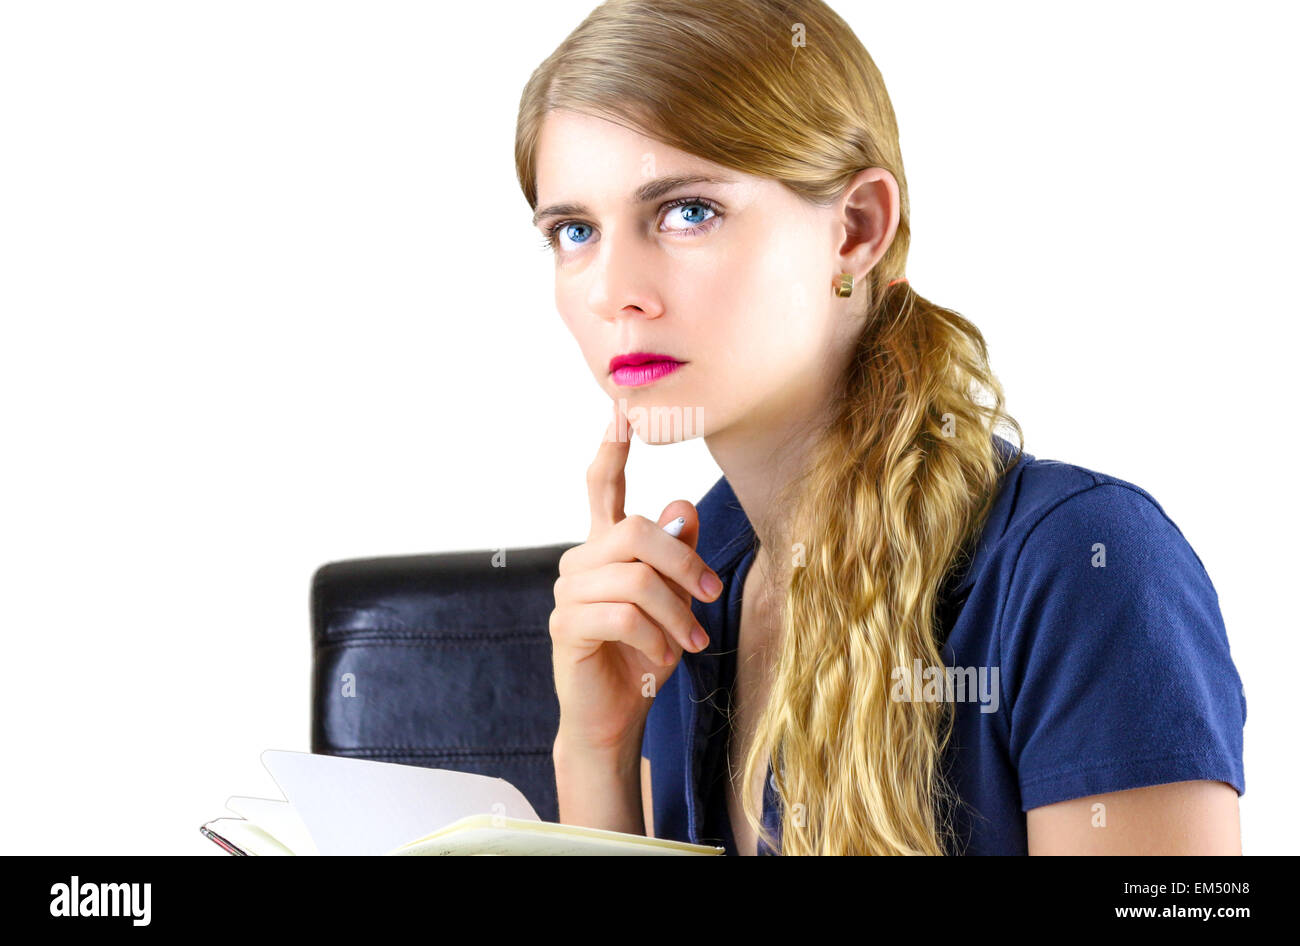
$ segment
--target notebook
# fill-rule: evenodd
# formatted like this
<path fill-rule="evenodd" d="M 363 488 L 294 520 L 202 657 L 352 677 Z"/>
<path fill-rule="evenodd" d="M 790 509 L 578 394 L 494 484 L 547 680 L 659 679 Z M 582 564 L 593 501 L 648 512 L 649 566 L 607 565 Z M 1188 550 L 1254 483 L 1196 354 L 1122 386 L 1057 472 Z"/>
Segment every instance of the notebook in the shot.
<path fill-rule="evenodd" d="M 278 856 L 385 855 L 724 855 L 724 848 L 542 821 L 522 793 L 506 780 L 477 774 L 329 755 L 269 749 L 260 758 L 285 798 L 273 799 L 231 796 L 225 805 L 236 817 L 219 817 L 200 826 L 201 833 L 232 855 Z"/>

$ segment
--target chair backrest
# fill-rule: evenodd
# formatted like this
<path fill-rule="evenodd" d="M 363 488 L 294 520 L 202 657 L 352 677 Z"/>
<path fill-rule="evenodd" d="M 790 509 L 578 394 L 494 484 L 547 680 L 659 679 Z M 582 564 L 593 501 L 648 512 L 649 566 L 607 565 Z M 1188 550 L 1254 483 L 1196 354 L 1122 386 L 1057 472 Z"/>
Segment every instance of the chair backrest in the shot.
<path fill-rule="evenodd" d="M 576 543 L 537 547 L 344 560 L 321 565 L 313 576 L 310 605 L 313 643 L 311 752 L 473 772 L 506 779 L 523 793 L 543 820 L 559 820 L 552 752 L 560 713 L 554 687 L 549 622 L 560 555 Z"/>

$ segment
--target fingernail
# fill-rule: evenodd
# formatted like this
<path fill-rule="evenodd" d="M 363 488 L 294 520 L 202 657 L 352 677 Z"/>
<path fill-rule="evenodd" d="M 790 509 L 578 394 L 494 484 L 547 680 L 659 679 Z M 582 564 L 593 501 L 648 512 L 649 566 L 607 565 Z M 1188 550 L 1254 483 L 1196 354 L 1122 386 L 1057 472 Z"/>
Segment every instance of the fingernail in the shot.
<path fill-rule="evenodd" d="M 711 596 L 716 595 L 722 590 L 722 584 L 719 578 L 711 572 L 704 574 L 701 580 L 701 586 L 705 593 Z"/>
<path fill-rule="evenodd" d="M 698 650 L 704 649 L 708 643 L 707 635 L 701 630 L 697 628 L 692 632 L 691 641 Z"/>

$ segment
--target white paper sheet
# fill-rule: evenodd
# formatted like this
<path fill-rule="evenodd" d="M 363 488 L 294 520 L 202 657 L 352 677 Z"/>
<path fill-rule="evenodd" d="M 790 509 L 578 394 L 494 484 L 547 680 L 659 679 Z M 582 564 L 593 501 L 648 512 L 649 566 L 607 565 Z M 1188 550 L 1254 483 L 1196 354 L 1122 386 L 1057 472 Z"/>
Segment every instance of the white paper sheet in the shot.
<path fill-rule="evenodd" d="M 288 801 L 236 796 L 231 796 L 225 804 L 229 810 L 240 815 L 256 825 L 299 856 L 310 856 L 318 853 L 315 843 L 301 818 Z"/>
<path fill-rule="evenodd" d="M 262 753 L 261 760 L 304 824 L 320 855 L 381 855 L 471 814 L 495 814 L 534 821 L 541 820 L 523 795 L 506 780 L 474 774 L 319 754 L 270 749 Z"/>

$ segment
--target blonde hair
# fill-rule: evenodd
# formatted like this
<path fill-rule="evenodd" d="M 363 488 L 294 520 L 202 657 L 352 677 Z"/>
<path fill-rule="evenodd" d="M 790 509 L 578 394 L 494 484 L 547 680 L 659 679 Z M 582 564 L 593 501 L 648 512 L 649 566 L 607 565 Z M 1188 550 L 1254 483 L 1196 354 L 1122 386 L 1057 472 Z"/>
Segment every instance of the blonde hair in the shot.
<path fill-rule="evenodd" d="M 952 804 L 958 801 L 944 778 L 943 754 L 951 736 L 952 712 L 948 703 L 891 699 L 894 668 L 942 667 L 942 628 L 935 611 L 946 575 L 968 559 L 1004 473 L 1024 451 L 1020 426 L 1008 413 L 980 331 L 960 314 L 924 299 L 906 282 L 886 285 L 904 273 L 910 238 L 908 194 L 892 105 L 874 62 L 847 24 L 821 0 L 608 0 L 593 11 L 534 72 L 521 95 L 515 151 L 518 179 L 531 208 L 537 208 L 536 149 L 542 122 L 550 109 L 566 108 L 605 118 L 716 164 L 776 180 L 815 205 L 829 206 L 862 168 L 885 167 L 899 183 L 900 221 L 890 248 L 853 292 L 867 319 L 827 425 L 819 434 L 804 475 L 789 486 L 790 532 L 805 553 L 786 586 L 769 696 L 747 750 L 741 784 L 749 787 L 770 763 L 783 810 L 780 847 L 783 854 L 941 854 L 953 852 Z M 1004 464 L 992 440 L 999 421 L 1015 429 L 1020 443 Z M 777 847 L 749 790 L 744 792 L 744 816 L 770 847 Z"/>

